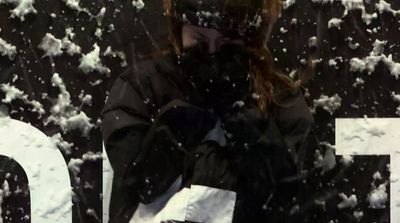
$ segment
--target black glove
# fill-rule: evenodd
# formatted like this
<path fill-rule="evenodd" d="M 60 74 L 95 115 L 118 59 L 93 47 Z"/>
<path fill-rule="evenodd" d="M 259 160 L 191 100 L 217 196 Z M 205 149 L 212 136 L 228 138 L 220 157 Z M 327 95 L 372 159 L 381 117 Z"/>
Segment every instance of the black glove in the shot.
<path fill-rule="evenodd" d="M 264 128 L 268 125 L 268 117 L 258 111 L 256 106 L 250 106 L 248 107 L 236 108 L 236 109 L 224 114 L 221 119 L 223 128 L 226 132 L 228 136 L 228 141 L 233 145 L 250 145 L 254 144 L 259 141 L 262 136 Z"/>
<path fill-rule="evenodd" d="M 248 186 L 253 188 L 252 190 L 262 194 L 267 194 L 262 188 L 258 188 L 257 181 L 262 185 L 267 185 L 266 181 L 270 181 L 274 184 L 278 184 L 285 177 L 291 176 L 297 174 L 297 168 L 281 133 L 275 122 L 274 118 L 266 113 L 260 113 L 255 105 L 240 108 L 236 111 L 226 114 L 223 119 L 224 128 L 230 135 L 230 139 L 228 136 L 228 141 L 229 149 L 235 153 L 235 165 L 242 176 L 249 179 Z M 252 185 L 252 181 L 256 182 Z"/>
<path fill-rule="evenodd" d="M 182 147 L 187 150 L 190 150 L 193 146 L 198 145 L 210 129 L 214 127 L 217 120 L 216 116 L 210 112 L 206 110 L 181 101 L 177 105 L 172 107 L 165 112 L 159 117 L 159 121 L 164 125 L 168 126 L 171 131 L 176 138 L 177 142 L 182 144 Z"/>

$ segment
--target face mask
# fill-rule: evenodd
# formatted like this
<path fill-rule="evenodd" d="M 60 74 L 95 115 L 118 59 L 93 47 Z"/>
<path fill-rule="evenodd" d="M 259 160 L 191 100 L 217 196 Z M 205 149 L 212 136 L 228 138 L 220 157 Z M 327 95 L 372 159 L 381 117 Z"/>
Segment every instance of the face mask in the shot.
<path fill-rule="evenodd" d="M 193 87 L 193 90 L 201 96 L 203 106 L 214 109 L 217 112 L 224 112 L 230 109 L 236 101 L 242 100 L 249 92 L 249 56 L 243 45 L 233 44 L 224 44 L 217 52 L 210 54 L 208 51 L 208 47 L 200 44 L 198 45 L 184 49 L 183 55 L 181 61 L 181 66 L 183 74 L 188 78 L 189 82 Z"/>

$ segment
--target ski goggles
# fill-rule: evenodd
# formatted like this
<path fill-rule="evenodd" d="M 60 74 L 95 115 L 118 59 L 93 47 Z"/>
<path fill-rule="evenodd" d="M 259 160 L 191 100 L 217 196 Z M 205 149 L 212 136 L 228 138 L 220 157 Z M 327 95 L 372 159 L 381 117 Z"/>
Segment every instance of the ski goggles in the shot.
<path fill-rule="evenodd" d="M 173 0 L 176 9 L 178 20 L 184 23 L 201 27 L 215 29 L 222 33 L 225 36 L 233 38 L 239 38 L 255 36 L 261 32 L 263 19 L 261 14 L 263 5 L 263 0 Z"/>

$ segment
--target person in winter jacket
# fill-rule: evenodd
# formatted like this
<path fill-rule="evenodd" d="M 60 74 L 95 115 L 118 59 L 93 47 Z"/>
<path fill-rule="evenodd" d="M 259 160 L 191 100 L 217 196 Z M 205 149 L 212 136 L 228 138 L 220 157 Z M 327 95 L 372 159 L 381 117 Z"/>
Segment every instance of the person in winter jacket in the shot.
<path fill-rule="evenodd" d="M 305 141 L 314 121 L 302 93 L 301 80 L 295 81 L 274 68 L 272 57 L 265 45 L 269 29 L 280 12 L 281 4 L 279 0 L 164 0 L 165 13 L 170 21 L 170 37 L 171 47 L 160 56 L 145 60 L 125 70 L 115 81 L 102 112 L 102 130 L 104 144 L 114 172 L 109 222 L 284 222 L 286 212 L 275 214 L 290 199 L 302 170 L 303 158 L 308 153 Z"/>

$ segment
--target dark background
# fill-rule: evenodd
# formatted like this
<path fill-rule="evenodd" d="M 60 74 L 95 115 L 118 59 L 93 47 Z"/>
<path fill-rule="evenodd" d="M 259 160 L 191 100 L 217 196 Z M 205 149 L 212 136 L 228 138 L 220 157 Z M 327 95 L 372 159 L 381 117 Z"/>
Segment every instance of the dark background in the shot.
<path fill-rule="evenodd" d="M 110 76 L 94 72 L 85 74 L 78 69 L 80 55 L 69 56 L 65 54 L 52 58 L 42 58 L 43 52 L 37 47 L 46 33 L 51 33 L 59 39 L 65 36 L 65 28 L 72 27 L 76 36 L 73 42 L 81 46 L 83 55 L 92 51 L 94 42 L 99 45 L 102 54 L 108 46 L 126 54 L 126 60 L 129 66 L 134 65 L 142 55 L 146 55 L 164 46 L 166 42 L 166 25 L 161 8 L 161 1 L 145 1 L 146 7 L 138 13 L 130 1 L 119 0 L 99 1 L 82 0 L 79 4 L 95 16 L 102 7 L 106 8 L 105 17 L 100 26 L 85 13 L 80 13 L 67 7 L 63 1 L 37 0 L 34 5 L 39 13 L 28 15 L 23 22 L 18 19 L 8 18 L 13 5 L 0 4 L 0 37 L 17 47 L 18 53 L 13 61 L 4 56 L 0 58 L 0 83 L 10 83 L 27 94 L 29 100 L 36 100 L 43 104 L 46 113 L 41 119 L 37 113 L 30 111 L 32 107 L 21 100 L 15 100 L 5 105 L 11 112 L 10 117 L 28 122 L 49 136 L 61 133 L 65 141 L 75 143 L 72 155 L 64 154 L 67 164 L 71 158 L 81 158 L 83 154 L 89 151 L 98 152 L 102 151 L 101 130 L 97 127 L 93 128 L 88 139 L 82 136 L 80 131 L 72 131 L 64 134 L 58 126 L 50 124 L 45 126 L 43 122 L 49 114 L 52 99 L 56 98 L 59 92 L 58 88 L 52 87 L 50 79 L 54 72 L 58 72 L 71 96 L 73 106 L 80 106 L 78 96 L 82 91 L 93 96 L 92 106 L 85 105 L 81 108 L 92 120 L 93 125 L 98 119 L 109 89 L 115 79 L 125 68 L 121 66 L 122 59 L 101 55 L 102 63 L 111 69 Z M 323 5 L 313 3 L 309 0 L 297 0 L 295 4 L 283 11 L 283 15 L 275 24 L 268 46 L 276 59 L 277 66 L 286 73 L 300 66 L 300 60 L 312 53 L 322 60 L 317 66 L 314 78 L 306 84 L 310 96 L 306 98 L 309 105 L 313 107 L 313 99 L 318 99 L 321 94 L 331 96 L 337 93 L 342 99 L 342 106 L 332 115 L 317 107 L 315 115 L 316 122 L 315 131 L 320 141 L 334 145 L 334 120 L 338 117 L 396 117 L 396 108 L 398 104 L 391 98 L 391 92 L 400 93 L 400 82 L 391 75 L 385 64 L 380 62 L 372 74 L 349 71 L 349 60 L 354 57 L 364 58 L 371 53 L 375 39 L 388 41 L 383 54 L 387 55 L 392 54 L 394 62 L 400 61 L 400 17 L 386 12 L 381 15 L 375 7 L 376 0 L 365 2 L 367 13 L 377 12 L 378 16 L 369 26 L 363 22 L 360 10 L 349 11 L 348 15 L 342 19 L 341 29 L 334 28 L 328 29 L 328 22 L 332 17 L 341 18 L 344 10 L 340 0 Z M 320 190 L 320 182 L 326 186 L 332 178 L 348 178 L 349 182 L 340 181 L 329 189 L 338 192 L 345 192 L 348 196 L 356 187 L 357 197 L 361 198 L 356 209 L 363 211 L 365 216 L 361 222 L 389 222 L 389 209 L 374 211 L 368 208 L 364 198 L 369 191 L 373 173 L 379 170 L 383 174 L 384 179 L 388 179 L 387 165 L 390 159 L 386 156 L 361 156 L 356 158 L 353 166 L 345 170 L 337 170 L 329 175 L 316 177 L 307 190 L 310 195 Z M 77 195 L 74 199 L 73 214 L 75 222 L 101 222 L 102 165 L 100 161 L 85 162 L 81 168 L 80 183 L 75 182 L 71 173 L 72 184 Z M 4 200 L 2 216 L 5 222 L 15 222 L 4 219 L 5 213 L 14 220 L 29 213 L 29 191 L 21 194 L 13 194 Z M 333 196 L 327 204 L 331 211 L 310 213 L 308 222 L 326 222 L 337 219 L 341 222 L 355 222 L 351 210 L 337 211 L 335 207 L 339 201 L 339 197 Z M 27 188 L 23 171 L 14 161 L 0 156 L 0 180 L 4 179 L 5 172 L 20 176 L 18 182 L 9 182 L 11 188 L 21 187 Z M 309 48 L 308 41 L 311 36 L 316 36 L 318 41 L 316 48 Z M 347 37 L 353 37 L 353 43 L 359 43 L 360 47 L 354 50 L 348 46 Z M 328 65 L 328 60 L 340 56 L 344 61 L 337 60 L 337 68 Z M 353 87 L 356 77 L 362 77 L 366 83 L 357 87 Z M 97 26 L 103 30 L 102 41 L 94 35 Z M 400 1 L 388 1 L 394 9 L 400 9 Z M 88 208 L 94 209 L 95 215 L 85 214 Z M 291 24 L 292 18 L 297 18 L 297 24 Z M 283 34 L 280 30 L 283 26 L 288 32 Z M 378 29 L 376 33 L 366 31 L 374 28 Z M 18 74 L 18 79 L 13 83 L 14 74 Z M 52 18 L 49 13 L 55 13 L 58 17 Z M 48 93 L 48 97 L 42 98 L 42 93 Z M 102 81 L 93 87 L 94 81 Z M 4 93 L 0 91 L 0 98 L 4 98 Z M 93 187 L 84 187 L 88 183 Z M 112 23 L 114 30 L 109 27 Z"/>

